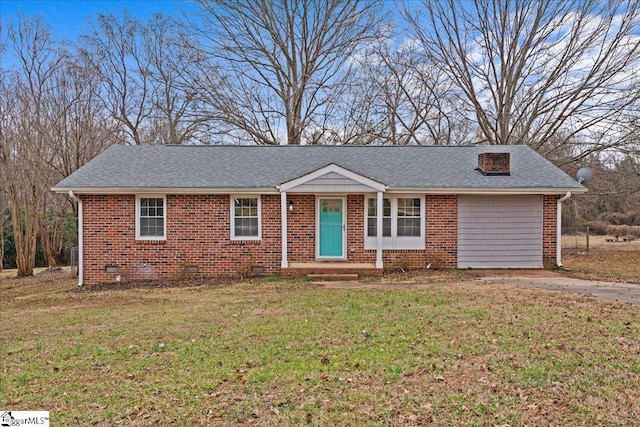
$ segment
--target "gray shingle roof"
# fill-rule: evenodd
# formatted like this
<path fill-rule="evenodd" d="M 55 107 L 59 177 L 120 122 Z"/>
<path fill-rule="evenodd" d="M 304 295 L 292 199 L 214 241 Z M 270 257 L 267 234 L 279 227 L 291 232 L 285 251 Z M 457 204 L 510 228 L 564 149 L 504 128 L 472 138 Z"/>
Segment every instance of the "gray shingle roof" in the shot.
<path fill-rule="evenodd" d="M 480 146 L 124 146 L 120 145 L 111 147 L 55 186 L 53 191 L 64 192 L 71 190 L 80 192 L 103 191 L 107 189 L 147 189 L 151 190 L 172 189 L 270 189 L 333 163 L 388 186 L 389 190 L 400 189 L 442 190 L 453 189 L 483 190 L 540 189 L 559 191 L 585 191 L 584 187 L 527 146 L 502 146 L 498 147 Z M 477 171 L 477 155 L 484 152 L 511 152 L 511 176 L 484 176 Z"/>

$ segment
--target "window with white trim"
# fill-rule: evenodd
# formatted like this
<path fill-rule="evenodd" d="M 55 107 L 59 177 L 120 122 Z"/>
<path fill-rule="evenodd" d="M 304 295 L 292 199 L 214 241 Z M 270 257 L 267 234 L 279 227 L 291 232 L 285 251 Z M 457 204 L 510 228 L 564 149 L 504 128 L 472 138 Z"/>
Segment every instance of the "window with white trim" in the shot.
<path fill-rule="evenodd" d="M 424 230 L 425 226 L 424 219 L 424 197 L 418 196 L 402 196 L 385 197 L 383 201 L 383 237 L 382 241 L 384 249 L 424 249 L 425 245 Z M 375 249 L 377 241 L 377 198 L 367 198 L 366 206 L 365 249 Z"/>
<path fill-rule="evenodd" d="M 155 196 L 152 197 L 136 196 L 136 238 L 139 240 L 166 240 L 166 197 L 162 196 L 161 197 Z"/>
<path fill-rule="evenodd" d="M 397 198 L 397 236 L 406 236 L 421 237 L 421 198 Z"/>
<path fill-rule="evenodd" d="M 377 199 L 372 198 L 368 199 L 367 216 L 367 235 L 373 237 L 377 236 Z M 391 237 L 391 201 L 387 198 L 383 198 L 383 236 L 387 237 Z"/>
<path fill-rule="evenodd" d="M 260 197 L 255 197 L 239 196 L 235 197 L 231 196 L 231 238 L 235 240 L 260 240 L 261 235 Z"/>

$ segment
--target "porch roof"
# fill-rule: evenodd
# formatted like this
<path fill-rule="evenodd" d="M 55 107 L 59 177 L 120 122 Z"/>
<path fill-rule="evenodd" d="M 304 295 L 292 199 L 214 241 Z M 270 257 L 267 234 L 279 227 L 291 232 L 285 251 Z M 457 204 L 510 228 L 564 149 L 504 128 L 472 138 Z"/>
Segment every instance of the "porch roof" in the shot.
<path fill-rule="evenodd" d="M 353 172 L 332 163 L 322 168 L 278 186 L 280 191 L 321 193 L 339 191 L 361 192 L 386 191 L 385 185 Z"/>

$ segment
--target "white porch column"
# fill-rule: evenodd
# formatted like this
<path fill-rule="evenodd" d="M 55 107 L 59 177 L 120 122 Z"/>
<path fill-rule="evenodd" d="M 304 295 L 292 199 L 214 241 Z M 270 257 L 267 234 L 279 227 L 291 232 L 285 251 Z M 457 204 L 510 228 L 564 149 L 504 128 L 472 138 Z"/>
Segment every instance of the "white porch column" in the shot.
<path fill-rule="evenodd" d="M 376 268 L 383 268 L 382 248 L 383 236 L 383 209 L 384 211 L 383 202 L 383 192 L 379 191 L 377 192 L 376 227 L 377 231 L 376 236 Z"/>
<path fill-rule="evenodd" d="M 281 194 L 281 257 L 281 268 L 288 268 L 287 249 L 288 244 L 287 243 L 287 193 L 283 191 Z"/>

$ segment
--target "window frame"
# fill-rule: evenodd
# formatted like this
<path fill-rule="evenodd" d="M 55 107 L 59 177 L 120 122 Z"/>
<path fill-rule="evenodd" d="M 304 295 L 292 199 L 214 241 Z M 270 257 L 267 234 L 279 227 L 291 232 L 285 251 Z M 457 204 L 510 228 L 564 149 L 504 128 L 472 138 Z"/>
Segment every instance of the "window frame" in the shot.
<path fill-rule="evenodd" d="M 425 213 L 426 211 L 424 195 L 408 194 L 384 194 L 383 199 L 388 199 L 391 206 L 391 236 L 382 236 L 382 249 L 406 249 L 425 250 Z M 420 236 L 398 236 L 398 199 L 420 199 Z M 364 225 L 364 245 L 366 250 L 372 250 L 377 248 L 377 236 L 369 236 L 368 232 L 369 208 L 369 200 L 373 199 L 377 201 L 377 196 L 365 196 Z"/>
<path fill-rule="evenodd" d="M 383 238 L 391 237 L 392 233 L 393 226 L 392 221 L 392 210 L 391 199 L 387 197 L 383 197 Z M 366 237 L 375 238 L 377 234 L 377 216 L 373 216 L 373 217 L 369 215 L 370 203 L 373 202 L 377 204 L 377 198 L 371 197 L 366 198 L 366 228 L 365 233 Z M 376 234 L 370 235 L 369 232 L 369 221 L 373 219 L 374 221 L 374 230 Z M 388 218 L 389 228 L 389 235 L 385 234 L 385 229 L 384 220 Z M 385 201 L 389 201 L 389 215 L 387 216 L 384 215 L 386 207 L 384 204 Z M 376 215 L 377 213 L 377 205 L 376 207 Z"/>
<path fill-rule="evenodd" d="M 147 241 L 165 241 L 167 234 L 167 200 L 166 195 L 150 194 L 140 194 L 136 195 L 135 206 L 135 228 L 136 240 Z M 143 199 L 161 199 L 163 202 L 163 236 L 145 236 L 141 235 L 141 205 Z"/>
<path fill-rule="evenodd" d="M 230 239 L 236 241 L 257 241 L 262 240 L 262 226 L 261 203 L 261 195 L 248 194 L 246 195 L 230 195 Z M 235 224 L 236 220 L 235 209 L 235 199 L 257 199 L 257 209 L 258 229 L 257 236 L 236 236 L 235 231 Z M 252 217 L 241 217 L 244 218 L 254 218 Z"/>

